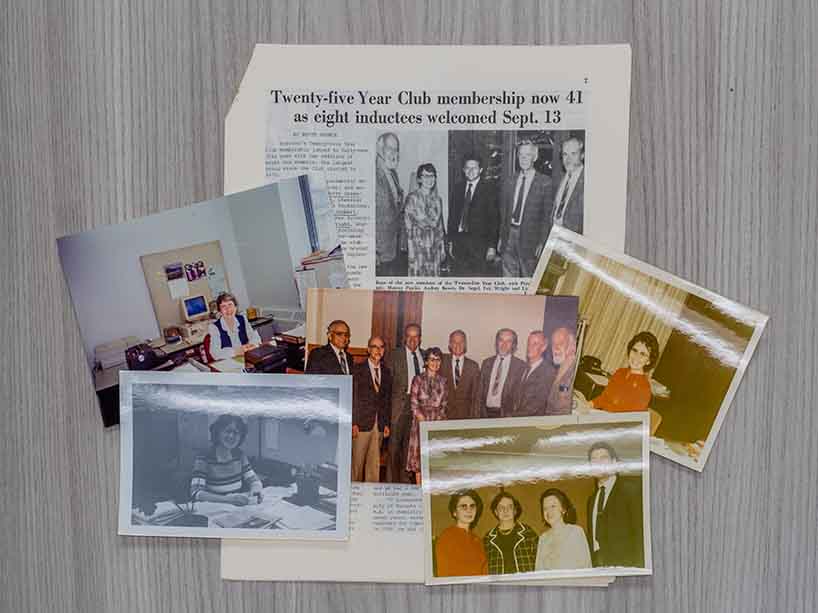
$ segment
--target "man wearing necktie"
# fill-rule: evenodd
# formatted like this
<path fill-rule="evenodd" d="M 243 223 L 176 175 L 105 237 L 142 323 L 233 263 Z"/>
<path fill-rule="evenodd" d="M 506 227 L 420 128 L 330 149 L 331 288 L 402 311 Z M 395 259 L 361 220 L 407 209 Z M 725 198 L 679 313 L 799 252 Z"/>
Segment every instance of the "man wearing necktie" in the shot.
<path fill-rule="evenodd" d="M 545 353 L 548 346 L 548 340 L 543 330 L 534 330 L 528 336 L 526 355 L 527 363 L 519 383 L 513 416 L 517 417 L 550 415 L 555 413 L 549 410 L 548 401 L 549 394 L 556 377 L 557 371 L 550 359 L 546 359 Z"/>
<path fill-rule="evenodd" d="M 351 357 L 346 350 L 350 340 L 350 328 L 344 320 L 333 320 L 327 328 L 328 341 L 326 345 L 313 349 L 308 355 L 306 370 L 306 374 L 337 374 L 350 375 L 353 363 Z"/>
<path fill-rule="evenodd" d="M 376 144 L 377 153 L 376 162 L 375 218 L 376 232 L 375 242 L 376 250 L 376 276 L 406 276 L 406 239 L 404 225 L 404 192 L 400 185 L 397 169 L 400 157 L 400 144 L 397 135 L 391 132 L 387 132 L 378 136 Z"/>
<path fill-rule="evenodd" d="M 498 418 L 512 415 L 519 381 L 526 366 L 525 362 L 514 355 L 517 350 L 518 340 L 516 332 L 509 328 L 502 328 L 497 331 L 495 338 L 495 355 L 484 360 L 481 367 L 479 396 L 477 402 L 476 414 L 481 417 Z"/>
<path fill-rule="evenodd" d="M 455 182 L 450 192 L 447 237 L 448 254 L 451 259 L 451 268 L 453 276 L 462 277 L 478 277 L 487 275 L 487 261 L 493 261 L 496 255 L 495 249 L 497 244 L 499 220 L 499 210 L 494 182 L 482 179 L 483 163 L 479 155 L 471 153 L 463 157 L 463 169 L 464 180 Z"/>
<path fill-rule="evenodd" d="M 565 173 L 561 181 L 555 197 L 552 218 L 552 224 L 565 227 L 581 235 L 583 231 L 584 207 L 584 142 L 578 138 L 573 136 L 563 141 L 561 148 L 561 158 Z"/>
<path fill-rule="evenodd" d="M 409 475 L 405 471 L 408 439 L 412 423 L 410 392 L 412 380 L 424 371 L 424 354 L 421 348 L 421 326 L 416 323 L 409 323 L 404 327 L 403 345 L 390 352 L 387 364 L 392 375 L 392 393 L 390 423 L 392 431 L 388 441 L 389 459 L 387 470 L 387 481 L 393 483 L 410 483 Z"/>
<path fill-rule="evenodd" d="M 443 356 L 440 374 L 447 380 L 447 392 L 448 404 L 446 412 L 446 419 L 463 419 L 480 417 L 477 399 L 479 394 L 480 370 L 477 362 L 467 357 L 467 339 L 464 330 L 454 330 L 449 337 L 449 353 Z"/>
<path fill-rule="evenodd" d="M 388 439 L 390 435 L 390 421 L 392 385 L 391 373 L 383 363 L 385 344 L 381 337 L 375 335 L 369 339 L 367 346 L 368 359 L 364 363 L 353 367 L 352 456 L 352 481 L 380 482 L 380 457 L 381 437 Z"/>
<path fill-rule="evenodd" d="M 589 526 L 588 539 L 594 567 L 626 566 L 644 568 L 643 514 L 642 477 L 629 477 L 617 473 L 618 456 L 612 446 L 605 442 L 596 442 L 589 448 L 588 457 L 591 469 L 596 478 L 596 488 L 587 501 L 587 514 Z"/>
<path fill-rule="evenodd" d="M 500 210 L 501 216 L 498 249 L 502 256 L 503 277 L 531 277 L 551 228 L 552 206 L 553 197 L 550 178 L 535 169 L 534 164 L 538 157 L 538 146 L 530 141 L 522 141 L 517 148 L 517 159 L 520 170 L 515 176 L 505 181 Z"/>

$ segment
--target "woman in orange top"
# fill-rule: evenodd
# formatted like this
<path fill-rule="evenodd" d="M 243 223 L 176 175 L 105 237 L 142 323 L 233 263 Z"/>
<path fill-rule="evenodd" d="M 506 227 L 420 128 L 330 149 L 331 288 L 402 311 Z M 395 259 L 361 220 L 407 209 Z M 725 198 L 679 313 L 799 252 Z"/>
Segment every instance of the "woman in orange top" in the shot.
<path fill-rule="evenodd" d="M 486 554 L 481 539 L 473 534 L 472 530 L 477 523 L 483 511 L 483 503 L 476 491 L 470 489 L 457 492 L 450 497 L 448 508 L 455 524 L 447 528 L 437 537 L 434 548 L 436 563 L 435 576 L 463 576 L 486 575 L 488 571 Z"/>
<path fill-rule="evenodd" d="M 659 346 L 656 338 L 651 332 L 643 331 L 635 335 L 627 345 L 628 353 L 628 367 L 618 369 L 610 379 L 608 384 L 602 393 L 591 401 L 594 408 L 615 412 L 640 411 L 648 410 L 648 406 L 652 396 L 650 381 L 647 373 L 651 371 L 658 361 L 659 355 Z"/>

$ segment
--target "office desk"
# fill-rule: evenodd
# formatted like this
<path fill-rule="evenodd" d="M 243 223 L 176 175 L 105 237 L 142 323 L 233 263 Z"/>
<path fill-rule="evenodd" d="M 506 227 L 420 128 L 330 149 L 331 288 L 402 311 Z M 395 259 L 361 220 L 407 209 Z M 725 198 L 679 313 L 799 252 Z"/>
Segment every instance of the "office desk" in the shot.
<path fill-rule="evenodd" d="M 324 530 L 335 529 L 336 514 L 330 511 L 337 503 L 337 493 L 322 486 L 319 490 L 320 501 L 318 505 L 312 506 L 295 504 L 292 500 L 296 493 L 296 486 L 292 486 L 270 486 L 263 488 L 263 499 L 261 503 L 241 507 L 226 503 L 213 502 L 177 503 L 170 500 L 157 503 L 155 511 L 148 517 L 138 510 L 132 510 L 132 521 L 133 525 L 204 527 L 201 518 L 206 518 L 208 528 L 242 529 L 301 530 Z"/>

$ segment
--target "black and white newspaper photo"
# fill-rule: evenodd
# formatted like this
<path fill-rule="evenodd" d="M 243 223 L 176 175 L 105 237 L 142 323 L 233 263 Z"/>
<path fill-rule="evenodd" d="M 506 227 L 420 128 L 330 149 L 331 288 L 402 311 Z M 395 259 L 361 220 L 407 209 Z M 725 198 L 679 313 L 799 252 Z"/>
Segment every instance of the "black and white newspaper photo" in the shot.
<path fill-rule="evenodd" d="M 651 574 L 647 415 L 631 413 L 604 417 L 588 416 L 538 417 L 457 422 L 429 421 L 421 425 L 421 435 L 427 584 L 465 583 Z"/>
<path fill-rule="evenodd" d="M 630 77 L 630 49 L 627 45 L 559 47 L 328 47 L 257 45 L 226 122 L 225 191 L 239 190 L 307 170 L 324 172 L 345 253 L 351 287 L 383 289 L 435 289 L 470 292 L 525 291 L 552 225 L 564 226 L 621 250 L 624 243 Z M 366 64 L 378 80 L 361 84 L 360 66 Z"/>
<path fill-rule="evenodd" d="M 122 371 L 121 376 L 121 452 L 119 533 L 124 535 L 275 539 L 346 540 L 349 530 L 351 382 L 348 377 L 215 374 L 198 374 Z"/>
<path fill-rule="evenodd" d="M 579 297 L 578 365 L 574 388 L 575 407 L 578 412 L 606 414 L 642 410 L 650 415 L 651 451 L 695 470 L 702 471 L 746 369 L 767 323 L 767 316 L 633 258 L 605 248 L 564 228 L 552 230 L 529 290 L 540 295 L 573 295 Z"/>

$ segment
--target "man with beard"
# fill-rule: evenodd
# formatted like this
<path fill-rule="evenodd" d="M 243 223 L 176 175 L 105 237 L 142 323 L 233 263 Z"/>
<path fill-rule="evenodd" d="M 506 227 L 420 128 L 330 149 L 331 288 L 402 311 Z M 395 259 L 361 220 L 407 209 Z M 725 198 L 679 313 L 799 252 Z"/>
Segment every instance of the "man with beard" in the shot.
<path fill-rule="evenodd" d="M 397 135 L 391 132 L 380 134 L 377 140 L 376 177 L 376 190 L 375 195 L 376 213 L 375 217 L 376 229 L 376 276 L 405 276 L 407 272 L 402 264 L 402 253 L 407 248 L 401 244 L 406 240 L 404 233 L 404 193 L 401 187 L 396 169 L 399 162 L 400 144 Z"/>

